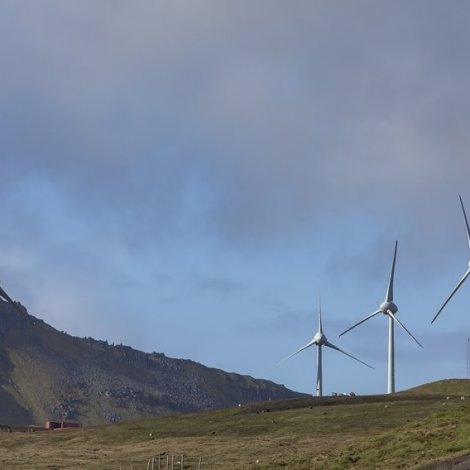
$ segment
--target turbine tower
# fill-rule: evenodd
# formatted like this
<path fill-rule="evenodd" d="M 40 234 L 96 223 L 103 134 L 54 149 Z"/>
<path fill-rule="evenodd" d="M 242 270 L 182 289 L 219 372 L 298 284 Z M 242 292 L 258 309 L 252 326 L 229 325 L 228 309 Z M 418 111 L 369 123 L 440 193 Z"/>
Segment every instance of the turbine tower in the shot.
<path fill-rule="evenodd" d="M 467 270 L 454 289 L 443 304 L 431 322 L 432 323 L 435 321 L 444 308 L 453 296 L 465 281 L 470 274 L 470 261 L 469 261 Z M 465 221 L 469 246 L 470 248 L 470 229 L 465 210 L 463 202 L 461 196 L 459 195 L 460 202 L 462 209 Z"/>
<path fill-rule="evenodd" d="M 395 376 L 394 333 L 394 323 L 396 323 L 407 332 L 419 346 L 423 347 L 415 337 L 411 333 L 397 318 L 395 314 L 397 313 L 398 309 L 397 305 L 393 301 L 393 293 L 394 275 L 396 260 L 398 242 L 396 240 L 390 277 L 384 302 L 379 307 L 376 311 L 372 313 L 343 332 L 339 336 L 343 335 L 364 322 L 381 313 L 388 316 L 389 327 L 388 336 L 388 382 L 387 393 L 391 393 L 395 392 Z"/>
<path fill-rule="evenodd" d="M 321 309 L 320 305 L 319 317 L 318 330 L 310 342 L 286 358 L 282 360 L 279 364 L 280 364 L 290 358 L 302 351 L 314 345 L 317 346 L 317 371 L 316 394 L 318 397 L 322 397 L 322 348 L 323 346 L 331 348 L 336 350 L 369 367 L 373 369 L 373 367 L 351 355 L 329 342 L 323 332 L 322 324 Z"/>

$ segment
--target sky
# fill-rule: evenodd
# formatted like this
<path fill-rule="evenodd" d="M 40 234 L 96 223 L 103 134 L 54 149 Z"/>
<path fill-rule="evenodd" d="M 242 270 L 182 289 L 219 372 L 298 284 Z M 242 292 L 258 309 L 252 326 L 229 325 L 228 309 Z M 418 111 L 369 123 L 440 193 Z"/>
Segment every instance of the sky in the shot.
<path fill-rule="evenodd" d="M 467 347 L 470 334 L 470 282 L 462 287 L 432 326 L 430 321 L 466 269 L 470 255 L 458 193 L 470 209 L 470 39 L 468 2 L 400 1 L 160 0 L 69 0 L 0 0 L 0 213 L 0 281 L 3 288 L 34 315 L 66 333 L 197 361 L 212 367 L 282 383 L 293 390 L 313 393 L 316 372 L 314 347 L 277 366 L 278 362 L 308 342 L 316 332 L 320 297 L 325 334 L 332 343 L 376 367 L 373 371 L 333 350 L 324 351 L 323 392 L 385 393 L 386 389 L 387 320 L 381 314 L 340 338 L 341 332 L 376 309 L 385 297 L 395 240 L 399 241 L 394 290 L 399 318 L 424 346 L 421 350 L 403 330 L 396 329 L 396 386 L 398 391 L 435 380 L 467 376 Z"/>

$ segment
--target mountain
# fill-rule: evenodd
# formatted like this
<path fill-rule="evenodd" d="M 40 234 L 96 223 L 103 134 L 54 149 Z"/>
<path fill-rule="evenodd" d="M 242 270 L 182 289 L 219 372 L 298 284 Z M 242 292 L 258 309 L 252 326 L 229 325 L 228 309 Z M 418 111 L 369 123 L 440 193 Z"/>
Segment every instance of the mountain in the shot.
<path fill-rule="evenodd" d="M 43 426 L 46 420 L 65 420 L 78 421 L 85 425 L 107 423 L 152 416 L 160 416 L 172 413 L 189 412 L 226 407 L 259 400 L 292 398 L 302 395 L 275 383 L 207 367 L 193 361 L 169 358 L 160 353 L 146 353 L 121 345 L 113 345 L 90 338 L 77 338 L 55 329 L 41 320 L 29 314 L 21 304 L 0 301 L 0 424 L 17 425 L 35 424 Z"/>

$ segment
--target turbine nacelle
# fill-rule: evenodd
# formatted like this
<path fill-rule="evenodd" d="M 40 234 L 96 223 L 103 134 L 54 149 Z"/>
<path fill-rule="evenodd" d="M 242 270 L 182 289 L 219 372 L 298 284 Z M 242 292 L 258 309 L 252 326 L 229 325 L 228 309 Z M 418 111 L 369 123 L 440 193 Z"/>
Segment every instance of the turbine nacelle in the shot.
<path fill-rule="evenodd" d="M 325 335 L 323 333 L 319 332 L 317 332 L 313 338 L 312 341 L 312 343 L 318 346 L 322 346 L 326 344 L 327 343 L 327 339 Z"/>
<path fill-rule="evenodd" d="M 379 309 L 383 314 L 388 315 L 390 311 L 390 313 L 394 314 L 398 311 L 398 307 L 393 302 L 389 301 L 385 301 L 380 305 Z"/>

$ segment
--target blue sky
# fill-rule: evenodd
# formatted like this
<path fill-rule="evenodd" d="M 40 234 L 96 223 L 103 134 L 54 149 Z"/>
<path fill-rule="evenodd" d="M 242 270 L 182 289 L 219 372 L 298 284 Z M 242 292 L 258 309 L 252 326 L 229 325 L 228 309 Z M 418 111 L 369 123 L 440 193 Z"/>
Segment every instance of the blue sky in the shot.
<path fill-rule="evenodd" d="M 324 355 L 324 391 L 385 392 L 387 322 L 380 316 L 338 339 L 338 333 L 377 308 L 385 294 L 395 239 L 399 240 L 395 293 L 399 317 L 426 347 L 421 351 L 403 331 L 396 329 L 397 390 L 437 379 L 465 376 L 470 303 L 470 284 L 462 288 L 432 327 L 430 321 L 467 266 L 469 253 L 458 196 L 460 192 L 470 212 L 470 105 L 469 6 L 466 2 L 400 1 L 298 1 L 291 3 L 276 1 L 24 1 L 0 1 L 0 148 L 2 175 L 0 190 L 0 279 L 3 287 L 32 314 L 75 336 L 90 336 L 180 358 L 189 358 L 213 367 L 272 380 L 299 391 L 313 392 L 315 351 L 309 350 L 278 367 L 277 362 L 309 341 L 316 331 L 319 296 L 321 292 L 325 333 L 333 343 L 376 367 L 372 371 L 329 349 Z"/>

